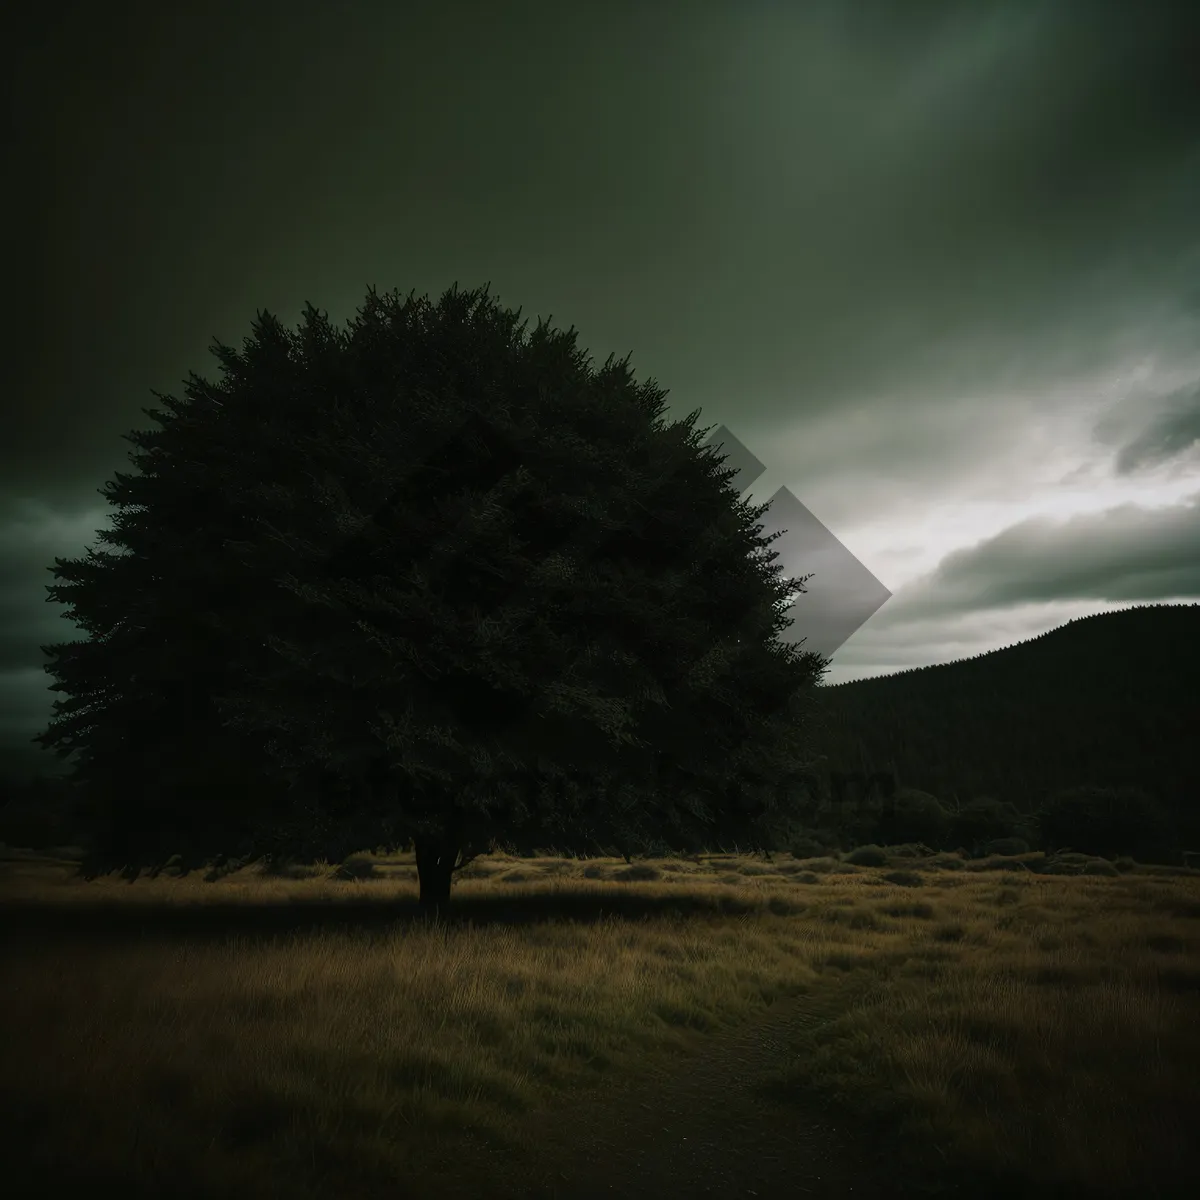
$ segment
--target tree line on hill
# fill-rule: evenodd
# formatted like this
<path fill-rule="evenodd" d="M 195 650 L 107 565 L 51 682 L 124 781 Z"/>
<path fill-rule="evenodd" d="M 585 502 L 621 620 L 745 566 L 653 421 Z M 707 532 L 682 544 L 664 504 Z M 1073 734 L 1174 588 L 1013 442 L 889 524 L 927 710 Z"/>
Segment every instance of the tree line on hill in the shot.
<path fill-rule="evenodd" d="M 826 717 L 822 750 L 853 778 L 867 808 L 876 808 L 889 791 L 905 813 L 926 812 L 933 840 L 956 840 L 937 831 L 958 826 L 964 835 L 963 812 L 1004 811 L 1005 821 L 991 821 L 996 835 L 1102 853 L 1149 854 L 1170 859 L 1200 844 L 1200 758 L 1193 748 L 1200 739 L 1200 605 L 1150 605 L 1078 619 L 1031 640 L 971 659 L 821 689 Z M 909 815 L 902 819 L 913 829 L 927 818 Z"/>

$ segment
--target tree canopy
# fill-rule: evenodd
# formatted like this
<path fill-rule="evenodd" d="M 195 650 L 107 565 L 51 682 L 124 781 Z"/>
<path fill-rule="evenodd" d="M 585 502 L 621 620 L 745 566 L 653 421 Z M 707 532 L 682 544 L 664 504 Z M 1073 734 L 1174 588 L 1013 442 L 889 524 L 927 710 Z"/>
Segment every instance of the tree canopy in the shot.
<path fill-rule="evenodd" d="M 740 501 L 694 420 L 663 422 L 665 390 L 634 378 L 627 358 L 595 367 L 569 331 L 539 321 L 533 332 L 486 291 L 450 289 L 439 301 L 373 292 L 343 330 L 309 305 L 295 331 L 262 312 L 240 351 L 215 343 L 221 379 L 188 378 L 184 400 L 160 396 L 165 411 L 144 409 L 162 428 L 130 434 L 138 476 L 119 474 L 104 492 L 118 513 L 100 539 L 114 549 L 55 564 L 51 598 L 65 603 L 90 640 L 45 648 L 61 699 L 43 742 L 79 758 L 75 771 L 105 819 L 96 862 L 151 865 L 176 852 L 196 861 L 221 853 L 329 856 L 377 845 L 416 844 L 423 901 L 445 903 L 452 871 L 478 846 L 551 836 L 563 847 L 682 845 L 712 834 L 764 839 L 788 814 L 780 782 L 810 768 L 822 658 L 777 640 L 800 580 L 783 578 L 757 522 L 766 509 Z"/>

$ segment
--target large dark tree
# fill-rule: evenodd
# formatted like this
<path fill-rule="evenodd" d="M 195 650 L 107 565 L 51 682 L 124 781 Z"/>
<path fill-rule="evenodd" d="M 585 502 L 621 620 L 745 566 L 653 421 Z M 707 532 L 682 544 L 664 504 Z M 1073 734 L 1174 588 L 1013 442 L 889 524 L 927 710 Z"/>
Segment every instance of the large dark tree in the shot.
<path fill-rule="evenodd" d="M 170 413 L 150 412 L 163 429 L 133 435 L 142 474 L 108 486 L 117 528 L 103 539 L 125 551 L 57 565 L 52 597 L 68 603 L 92 641 L 47 648 L 65 693 L 43 741 L 81 754 L 77 771 L 106 817 L 97 861 L 149 865 L 169 854 L 330 855 L 382 844 L 415 843 L 423 902 L 435 907 L 447 901 L 452 871 L 482 846 L 550 838 L 560 846 L 686 844 L 708 835 L 762 843 L 789 817 L 779 782 L 809 767 L 820 658 L 777 641 L 796 581 L 782 579 L 756 523 L 764 511 L 739 501 L 718 458 L 700 445 L 694 418 L 663 424 L 663 390 L 634 382 L 627 359 L 595 368 L 567 333 L 540 322 L 532 333 L 484 292 L 451 291 L 438 302 L 373 293 L 344 331 L 310 307 L 295 332 L 263 313 L 240 352 L 217 344 L 221 381 L 190 377 L 184 402 L 162 397 Z"/>

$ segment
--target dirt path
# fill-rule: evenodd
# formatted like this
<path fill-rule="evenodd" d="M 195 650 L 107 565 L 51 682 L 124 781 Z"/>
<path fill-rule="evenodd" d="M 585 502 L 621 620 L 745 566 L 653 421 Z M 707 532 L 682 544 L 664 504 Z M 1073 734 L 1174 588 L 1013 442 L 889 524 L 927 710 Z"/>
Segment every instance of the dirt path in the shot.
<path fill-rule="evenodd" d="M 808 1000 L 781 1001 L 749 1027 L 708 1036 L 698 1048 L 674 1060 L 637 1085 L 619 1085 L 600 1096 L 581 1096 L 542 1114 L 544 1138 L 537 1150 L 535 1168 L 497 1161 L 484 1189 L 495 1200 L 594 1200 L 615 1198 L 670 1200 L 677 1197 L 796 1197 L 803 1200 L 850 1196 L 866 1199 L 934 1194 L 935 1183 L 897 1179 L 894 1155 L 843 1121 L 833 1121 L 815 1103 L 810 1107 L 764 1099 L 754 1088 L 791 1060 L 799 1032 L 820 1018 Z M 949 1198 L 963 1194 L 948 1185 L 935 1193 Z"/>

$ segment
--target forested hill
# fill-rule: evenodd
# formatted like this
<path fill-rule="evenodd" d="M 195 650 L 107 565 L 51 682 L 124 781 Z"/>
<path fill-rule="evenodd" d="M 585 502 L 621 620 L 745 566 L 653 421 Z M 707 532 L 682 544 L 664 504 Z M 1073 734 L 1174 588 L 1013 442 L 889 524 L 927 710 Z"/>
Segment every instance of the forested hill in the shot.
<path fill-rule="evenodd" d="M 1141 787 L 1188 821 L 1200 815 L 1200 633 L 1200 604 L 1146 606 L 1078 619 L 1030 640 L 970 659 L 821 688 L 829 723 L 823 746 L 831 770 L 893 771 L 900 786 L 922 789 L 951 804 L 986 795 L 1031 811 L 1053 790 L 1087 784 Z"/>

